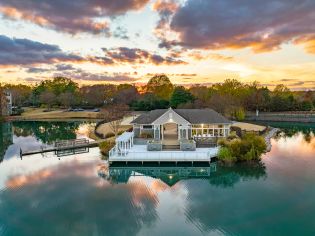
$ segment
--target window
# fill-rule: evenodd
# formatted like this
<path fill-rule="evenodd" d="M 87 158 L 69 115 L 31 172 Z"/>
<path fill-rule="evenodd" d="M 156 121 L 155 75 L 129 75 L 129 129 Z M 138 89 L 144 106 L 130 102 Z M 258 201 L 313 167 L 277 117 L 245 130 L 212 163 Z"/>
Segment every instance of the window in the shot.
<path fill-rule="evenodd" d="M 152 125 L 143 125 L 142 128 L 145 129 L 152 129 L 153 128 Z"/>

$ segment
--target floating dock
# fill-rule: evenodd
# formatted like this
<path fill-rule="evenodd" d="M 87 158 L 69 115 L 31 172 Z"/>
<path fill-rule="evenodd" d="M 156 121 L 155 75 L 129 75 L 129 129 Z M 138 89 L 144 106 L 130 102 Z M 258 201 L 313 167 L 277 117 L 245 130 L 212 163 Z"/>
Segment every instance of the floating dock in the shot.
<path fill-rule="evenodd" d="M 55 142 L 55 145 L 51 147 L 43 147 L 43 145 L 40 149 L 28 151 L 24 151 L 20 148 L 20 155 L 21 157 L 31 155 L 40 154 L 50 152 L 54 152 L 58 157 L 63 156 L 81 153 L 85 153 L 88 152 L 90 147 L 97 147 L 101 141 L 90 141 L 87 139 L 75 139 L 73 140 L 64 140 Z"/>

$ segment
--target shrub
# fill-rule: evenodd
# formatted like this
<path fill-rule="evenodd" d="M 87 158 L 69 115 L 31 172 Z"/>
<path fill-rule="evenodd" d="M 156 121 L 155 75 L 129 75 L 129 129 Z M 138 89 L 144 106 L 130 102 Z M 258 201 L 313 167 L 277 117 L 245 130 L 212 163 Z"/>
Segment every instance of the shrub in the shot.
<path fill-rule="evenodd" d="M 239 108 L 239 109 L 235 111 L 235 119 L 238 121 L 243 121 L 245 118 L 245 112 L 243 108 Z"/>
<path fill-rule="evenodd" d="M 218 143 L 222 148 L 220 150 L 219 155 L 220 157 L 220 154 L 222 159 L 226 159 L 231 162 L 231 157 L 235 158 L 236 161 L 245 161 L 260 160 L 261 155 L 266 151 L 266 144 L 264 138 L 255 134 L 251 133 L 248 134 L 244 135 L 245 136 L 241 139 L 231 139 L 233 140 L 220 139 Z"/>
<path fill-rule="evenodd" d="M 108 157 L 108 154 L 111 149 L 115 146 L 115 142 L 113 141 L 104 141 L 100 143 L 99 146 L 101 152 L 104 156 Z"/>
<path fill-rule="evenodd" d="M 250 150 L 244 155 L 243 159 L 247 161 L 258 160 L 259 158 L 258 154 L 253 145 Z"/>
<path fill-rule="evenodd" d="M 47 108 L 47 105 L 46 104 L 42 104 L 41 103 L 40 108 Z"/>
<path fill-rule="evenodd" d="M 228 137 L 226 138 L 229 140 L 231 140 L 239 138 L 236 132 L 237 131 L 231 131 Z"/>
<path fill-rule="evenodd" d="M 224 138 L 219 138 L 217 144 L 222 147 L 226 147 L 230 145 L 229 144 L 228 140 L 227 140 Z"/>
<path fill-rule="evenodd" d="M 259 155 L 260 155 L 267 151 L 266 150 L 267 146 L 265 141 L 264 138 L 253 133 L 249 133 L 244 136 L 244 140 L 248 142 L 250 146 L 250 147 L 254 147 L 258 154 Z"/>
<path fill-rule="evenodd" d="M 234 163 L 237 159 L 238 158 L 234 157 L 230 151 L 230 149 L 226 147 L 221 147 L 218 154 L 218 159 L 223 162 L 226 163 L 230 163 L 228 164 Z"/>

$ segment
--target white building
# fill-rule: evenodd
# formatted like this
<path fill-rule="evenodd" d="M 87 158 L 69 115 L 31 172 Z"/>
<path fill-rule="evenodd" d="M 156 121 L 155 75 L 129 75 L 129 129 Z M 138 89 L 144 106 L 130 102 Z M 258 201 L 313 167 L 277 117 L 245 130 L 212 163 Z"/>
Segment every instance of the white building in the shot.
<path fill-rule="evenodd" d="M 127 132 L 120 136 L 116 140 L 116 146 L 109 152 L 109 161 L 127 161 L 125 162 L 133 161 L 142 162 L 147 161 L 160 162 L 171 161 L 175 162 L 186 161 L 192 162 L 197 161 L 210 161 L 211 158 L 216 156 L 218 152 L 217 141 L 218 137 L 227 137 L 230 132 L 231 122 L 223 116 L 211 109 L 174 109 L 170 108 L 168 109 L 154 110 L 141 115 L 131 122 L 133 125 L 133 132 Z"/>

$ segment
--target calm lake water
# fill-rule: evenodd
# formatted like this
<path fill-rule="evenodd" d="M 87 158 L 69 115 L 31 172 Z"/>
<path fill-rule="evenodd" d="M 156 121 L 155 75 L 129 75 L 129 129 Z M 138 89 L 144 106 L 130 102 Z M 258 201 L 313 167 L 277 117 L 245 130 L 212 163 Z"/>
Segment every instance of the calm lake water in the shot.
<path fill-rule="evenodd" d="M 0 235 L 129 235 L 249 235 L 315 235 L 315 147 L 314 126 L 295 128 L 293 123 L 279 138 L 272 140 L 272 150 L 264 156 L 261 164 L 253 165 L 236 165 L 232 167 L 225 167 L 213 164 L 209 167 L 139 167 L 110 167 L 100 159 L 99 148 L 92 148 L 89 153 L 63 157 L 59 160 L 53 154 L 37 155 L 25 157 L 21 160 L 18 155 L 19 149 L 28 150 L 40 147 L 42 145 L 52 145 L 53 141 L 60 139 L 69 139 L 85 136 L 90 124 L 78 122 L 17 122 L 19 123 L 1 125 L 2 131 L 0 151 L 3 159 L 0 165 Z"/>

